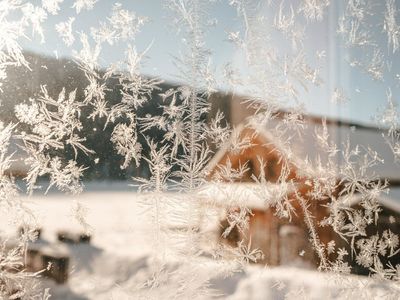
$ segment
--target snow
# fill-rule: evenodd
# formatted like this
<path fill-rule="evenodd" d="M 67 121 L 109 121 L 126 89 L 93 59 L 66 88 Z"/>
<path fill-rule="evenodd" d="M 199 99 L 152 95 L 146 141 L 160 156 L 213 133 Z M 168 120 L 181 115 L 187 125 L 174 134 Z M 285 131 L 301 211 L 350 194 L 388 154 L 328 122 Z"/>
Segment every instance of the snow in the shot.
<path fill-rule="evenodd" d="M 52 299 L 72 300 L 95 299 L 131 299 L 136 287 L 151 276 L 151 243 L 148 225 L 143 217 L 143 210 L 140 206 L 140 197 L 134 192 L 99 191 L 82 193 L 77 199 L 59 194 L 51 194 L 45 197 L 41 196 L 23 197 L 22 199 L 35 213 L 42 228 L 42 242 L 49 247 L 55 247 L 57 230 L 65 229 L 72 230 L 79 230 L 79 224 L 71 217 L 71 205 L 73 200 L 79 200 L 87 209 L 87 220 L 94 230 L 91 244 L 70 245 L 66 244 L 61 247 L 70 254 L 71 260 L 69 279 L 66 284 L 59 285 L 48 279 L 43 280 L 44 286 L 51 288 Z M 247 299 L 289 299 L 293 298 L 322 299 L 341 299 L 348 296 L 354 296 L 367 291 L 372 295 L 382 298 L 385 288 L 385 284 L 376 284 L 375 280 L 353 276 L 346 276 L 337 284 L 330 274 L 322 274 L 313 270 L 285 267 L 270 268 L 254 265 L 250 265 L 241 272 L 226 278 L 213 278 L 211 285 L 221 297 L 232 300 Z M 197 276 L 213 274 L 221 266 L 207 257 L 202 257 L 201 268 L 197 271 Z M 16 228 L 12 226 L 12 217 L 3 212 L 0 216 L 0 226 L 6 234 L 13 234 Z M 166 267 L 172 269 L 181 262 L 169 261 Z M 155 298 L 160 299 L 159 293 Z"/>
<path fill-rule="evenodd" d="M 385 286 L 376 284 L 371 280 L 354 276 L 341 276 L 340 278 L 330 274 L 296 268 L 290 268 L 282 267 L 267 269 L 262 269 L 249 267 L 246 275 L 238 284 L 235 293 L 226 298 L 230 300 L 249 299 L 257 300 L 268 299 L 350 299 L 359 298 L 364 292 L 369 296 L 365 299 L 385 299 Z"/>
<path fill-rule="evenodd" d="M 377 199 L 380 205 L 388 208 L 400 213 L 400 188 L 396 187 L 392 188 L 389 188 L 388 192 L 387 194 L 383 193 L 381 193 Z M 348 197 L 343 200 L 343 204 L 346 206 L 350 206 L 354 205 L 358 203 L 362 200 L 362 195 L 360 194 L 355 194 L 349 197 Z"/>
<path fill-rule="evenodd" d="M 262 184 L 254 183 L 244 183 L 210 183 L 202 186 L 197 193 L 204 203 L 206 203 L 221 207 L 240 207 L 245 203 L 247 207 L 264 210 L 268 208 L 267 203 L 275 203 L 279 201 L 288 193 L 294 191 L 293 185 L 285 183 L 279 183 L 279 184 L 268 182 Z"/>

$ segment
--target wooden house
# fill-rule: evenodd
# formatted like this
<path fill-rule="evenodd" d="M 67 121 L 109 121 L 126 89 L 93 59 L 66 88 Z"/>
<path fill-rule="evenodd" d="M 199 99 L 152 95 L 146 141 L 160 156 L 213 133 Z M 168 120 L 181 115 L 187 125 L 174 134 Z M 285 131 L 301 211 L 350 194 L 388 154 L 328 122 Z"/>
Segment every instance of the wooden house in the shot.
<path fill-rule="evenodd" d="M 305 208 L 313 215 L 314 226 L 323 220 L 329 213 L 325 203 L 331 201 L 328 197 L 323 201 L 312 201 L 310 194 L 312 187 L 310 176 L 324 176 L 323 171 L 318 168 L 318 163 L 329 161 L 328 154 L 318 147 L 316 140 L 318 133 L 329 135 L 329 140 L 335 143 L 339 150 L 358 145 L 378 151 L 385 161 L 384 165 L 377 164 L 369 169 L 380 179 L 386 179 L 394 185 L 398 184 L 400 177 L 399 167 L 393 163 L 394 159 L 393 153 L 382 137 L 382 131 L 376 128 L 312 117 L 305 117 L 305 127 L 281 130 L 281 125 L 285 126 L 286 112 L 281 112 L 267 124 L 255 124 L 239 125 L 231 139 L 218 151 L 207 167 L 210 184 L 206 193 L 212 199 L 229 210 L 246 207 L 248 211 L 248 228 L 241 231 L 233 227 L 226 238 L 226 242 L 233 244 L 242 239 L 251 241 L 252 247 L 263 251 L 265 258 L 259 262 L 271 265 L 292 264 L 300 264 L 317 265 L 319 260 L 311 246 L 309 227 L 304 217 Z M 339 239 L 337 235 L 328 227 L 315 226 L 321 245 L 326 246 L 330 241 Z M 274 205 L 283 197 L 288 198 L 294 209 L 291 219 L 279 217 L 279 205 Z M 227 169 L 235 171 L 242 170 L 239 176 L 226 176 Z M 340 155 L 334 163 L 338 169 L 345 164 Z M 221 233 L 229 227 L 229 220 L 222 220 Z M 239 149 L 235 148 L 239 141 L 248 145 Z M 334 198 L 340 191 L 339 187 L 329 196 Z M 285 171 L 285 182 L 278 180 Z M 332 184 L 336 185 L 341 179 L 339 175 Z M 292 137 L 288 145 L 284 135 Z M 391 213 L 400 217 L 400 210 Z M 264 178 L 263 183 L 258 182 L 260 177 Z"/>

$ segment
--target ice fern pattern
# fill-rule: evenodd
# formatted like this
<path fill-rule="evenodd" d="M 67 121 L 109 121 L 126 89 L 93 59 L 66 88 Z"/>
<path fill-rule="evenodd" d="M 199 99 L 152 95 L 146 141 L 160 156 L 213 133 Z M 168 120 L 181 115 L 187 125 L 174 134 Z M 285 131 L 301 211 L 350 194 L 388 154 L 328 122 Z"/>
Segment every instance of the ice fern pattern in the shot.
<path fill-rule="evenodd" d="M 148 262 L 151 274 L 125 291 L 127 299 L 206 299 L 220 296 L 213 286 L 214 280 L 231 276 L 246 269 L 249 264 L 264 262 L 273 255 L 259 248 L 255 237 L 250 234 L 258 216 L 249 199 L 271 213 L 271 218 L 290 224 L 303 224 L 312 253 L 301 250 L 298 256 L 311 255 L 316 258 L 318 271 L 328 273 L 344 285 L 339 297 L 346 297 L 351 289 L 345 276 L 359 267 L 366 269 L 370 276 L 388 285 L 387 299 L 399 299 L 400 265 L 391 264 L 390 259 L 400 254 L 399 234 L 389 228 L 378 230 L 377 224 L 383 209 L 380 199 L 390 193 L 390 179 L 379 176 L 378 171 L 391 163 L 385 154 L 365 143 L 354 144 L 351 130 L 338 138 L 332 130 L 332 125 L 343 126 L 323 116 L 312 124 L 307 100 L 316 89 L 327 87 L 326 104 L 341 107 L 351 105 L 354 94 L 347 86 L 338 84 L 327 70 L 338 61 L 366 82 L 385 86 L 387 102 L 374 116 L 374 123 L 381 127 L 380 142 L 388 146 L 395 164 L 400 160 L 398 93 L 397 57 L 399 49 L 398 1 L 346 0 L 257 1 L 253 0 L 167 0 L 160 4 L 180 49 L 170 58 L 176 70 L 176 86 L 165 89 L 162 76 L 146 76 L 146 63 L 155 45 L 151 38 L 144 48 L 139 45 L 140 36 L 156 21 L 135 11 L 124 1 L 111 4 L 106 16 L 85 31 L 77 29 L 86 17 L 107 1 L 91 0 L 66 1 L 60 0 L 26 1 L 20 0 L 0 0 L 0 106 L 5 86 L 13 68 L 24 69 L 29 75 L 35 72 L 22 45 L 28 40 L 47 45 L 47 38 L 54 39 L 70 50 L 74 64 L 84 78 L 72 88 L 63 82 L 50 90 L 51 77 L 38 77 L 40 90 L 13 105 L 13 121 L 0 119 L 0 209 L 12 215 L 15 227 L 24 226 L 25 232 L 11 250 L 2 239 L 0 246 L 0 299 L 51 299 L 51 290 L 41 288 L 41 272 L 33 273 L 24 270 L 27 244 L 35 239 L 36 216 L 19 198 L 19 194 L 48 193 L 52 188 L 77 197 L 84 189 L 83 178 L 90 165 L 81 162 L 91 160 L 98 164 L 96 149 L 89 145 L 86 135 L 88 130 L 102 130 L 120 159 L 118 168 L 128 171 L 147 165 L 148 176 L 133 176 L 130 184 L 137 188 L 140 203 L 151 231 L 152 254 Z M 222 65 L 216 62 L 210 39 L 214 27 L 224 26 L 213 16 L 214 10 L 221 5 L 231 13 L 236 25 L 224 30 L 224 42 L 234 49 L 234 58 Z M 246 114 L 240 122 L 232 122 L 228 109 L 214 109 L 213 100 L 221 88 L 241 96 L 240 107 Z M 329 24 L 329 32 L 349 56 L 338 58 L 334 44 L 325 49 L 309 47 L 314 41 L 313 30 L 321 24 Z M 73 197 L 71 204 L 74 217 L 86 232 L 92 231 L 85 206 Z M 274 159 L 269 161 L 262 157 L 237 163 L 235 157 L 246 155 L 259 146 Z M 206 225 L 212 223 L 223 212 L 225 224 L 217 238 Z M 22 161 L 28 168 L 22 183 L 13 176 L 12 167 Z M 318 150 L 316 155 L 298 156 L 299 141 Z M 327 231 L 336 235 L 341 243 L 324 238 Z M 110 51 L 118 52 L 113 62 L 104 62 Z M 302 296 L 304 290 L 288 292 L 287 298 Z M 227 159 L 216 161 L 221 149 L 230 155 Z M 209 273 L 205 267 L 210 261 L 219 267 Z M 160 99 L 150 112 L 143 113 L 156 99 Z M 225 241 L 235 234 L 241 238 L 231 243 Z M 276 289 L 284 289 L 284 284 L 277 281 Z M 70 12 L 67 18 L 62 12 L 67 6 Z M 400 221 L 389 216 L 390 225 Z M 117 101 L 112 96 L 115 88 L 118 94 Z M 263 135 L 268 139 L 257 144 Z M 15 156 L 23 152 L 23 160 Z"/>

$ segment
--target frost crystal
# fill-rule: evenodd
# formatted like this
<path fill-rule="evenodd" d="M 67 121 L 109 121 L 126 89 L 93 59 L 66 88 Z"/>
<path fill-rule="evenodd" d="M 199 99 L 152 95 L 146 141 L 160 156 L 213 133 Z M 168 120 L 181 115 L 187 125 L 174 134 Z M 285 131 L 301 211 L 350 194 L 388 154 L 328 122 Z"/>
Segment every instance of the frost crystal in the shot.
<path fill-rule="evenodd" d="M 72 32 L 72 24 L 75 20 L 75 18 L 74 17 L 70 17 L 68 21 L 64 22 L 59 22 L 61 23 L 56 24 L 56 30 L 59 34 L 62 39 L 67 46 L 71 46 L 74 42 L 75 40 L 74 36 Z"/>
<path fill-rule="evenodd" d="M 73 6 L 71 7 L 76 9 L 76 13 L 78 14 L 83 10 L 92 10 L 94 6 L 98 1 L 99 0 L 76 0 L 73 5 Z"/>
<path fill-rule="evenodd" d="M 338 104 L 342 104 L 348 102 L 348 98 L 345 94 L 343 90 L 344 89 L 336 88 L 335 87 L 331 100 L 332 102 Z"/>
<path fill-rule="evenodd" d="M 328 5 L 329 7 L 330 1 L 328 0 L 303 0 L 300 7 L 300 11 L 304 14 L 305 18 L 310 21 L 320 21 L 323 19 L 324 11 Z"/>
<path fill-rule="evenodd" d="M 65 0 L 42 0 L 42 7 L 46 10 L 51 14 L 53 15 L 57 15 L 60 9 L 60 4 Z"/>
<path fill-rule="evenodd" d="M 153 51 L 163 51 L 163 45 L 156 41 L 145 44 L 139 36 L 149 19 L 132 10 L 133 3 L 104 3 L 109 9 L 104 18 L 86 28 L 82 25 L 80 12 L 94 10 L 97 0 L 73 0 L 74 16 L 58 16 L 66 3 L 62 0 L 25 1 L 21 0 L 0 0 L 0 97 L 5 113 L 0 121 L 0 209 L 11 215 L 15 224 L 23 227 L 24 231 L 11 249 L 0 240 L 0 299 L 48 299 L 51 291 L 40 289 L 38 274 L 23 271 L 29 243 L 35 239 L 36 216 L 17 197 L 22 190 L 30 194 L 44 187 L 44 195 L 54 188 L 75 196 L 83 191 L 82 179 L 90 167 L 117 170 L 132 179 L 132 185 L 139 191 L 134 200 L 138 203 L 150 243 L 146 269 L 127 280 L 123 293 L 127 298 L 154 299 L 202 299 L 220 296 L 212 288 L 217 280 L 248 269 L 249 263 L 276 264 L 307 262 L 328 273 L 342 288 L 336 297 L 351 298 L 357 287 L 351 279 L 341 276 L 361 269 L 372 276 L 364 281 L 385 286 L 388 298 L 399 299 L 400 266 L 396 265 L 400 242 L 396 225 L 396 205 L 387 205 L 390 185 L 398 179 L 382 173 L 391 162 L 391 149 L 395 163 L 400 161 L 399 113 L 395 99 L 398 89 L 390 85 L 399 79 L 394 61 L 399 49 L 398 7 L 395 0 L 380 3 L 369 0 L 347 0 L 343 2 L 324 0 L 273 1 L 231 0 L 225 2 L 210 0 L 168 0 L 163 3 L 167 17 L 162 16 L 172 29 L 177 50 L 172 59 L 177 84 L 169 84 L 156 76 L 148 76 L 147 58 Z M 382 127 L 381 131 L 343 121 L 314 116 L 307 103 L 316 99 L 327 109 L 329 99 L 338 109 L 352 97 L 355 105 L 364 91 L 370 92 L 377 86 L 387 85 L 387 104 L 375 119 Z M 58 68 L 54 77 L 51 63 L 35 61 L 37 54 L 23 51 L 22 44 L 38 42 L 45 43 L 45 30 L 55 17 L 58 23 L 52 28 L 67 47 L 77 46 L 71 51 L 73 58 L 62 68 L 74 70 L 60 80 Z M 225 26 L 214 9 L 224 6 L 231 13 L 236 13 L 234 26 L 228 26 L 225 37 L 234 56 L 228 55 L 221 60 L 219 45 L 214 48 L 216 29 Z M 88 222 L 88 209 L 77 199 L 73 199 L 71 213 L 86 233 L 95 231 Z M 307 296 L 308 289 L 302 286 L 288 289 L 292 284 L 273 278 L 274 287 L 286 298 Z M 347 95 L 346 77 L 341 77 L 342 62 L 347 62 L 362 82 L 357 84 L 356 94 Z M 23 173 L 26 189 L 14 175 L 14 166 L 20 163 L 27 168 Z M 92 141 L 100 132 L 108 149 L 97 152 L 98 143 Z M 317 34 L 323 28 L 336 28 L 336 33 L 328 32 L 329 43 Z M 36 77 L 27 86 L 19 86 L 31 75 Z M 50 262 L 43 271 L 48 274 L 56 265 Z M 363 294 L 376 296 L 362 283 Z M 231 89 L 227 94 L 217 91 Z"/>
<path fill-rule="evenodd" d="M 400 27 L 397 23 L 396 17 L 397 15 L 397 11 L 396 7 L 395 2 L 394 0 L 387 0 L 386 3 L 386 9 L 384 27 L 385 32 L 386 30 L 388 41 L 388 46 L 393 48 L 392 49 L 393 53 L 394 53 L 399 49 Z"/>

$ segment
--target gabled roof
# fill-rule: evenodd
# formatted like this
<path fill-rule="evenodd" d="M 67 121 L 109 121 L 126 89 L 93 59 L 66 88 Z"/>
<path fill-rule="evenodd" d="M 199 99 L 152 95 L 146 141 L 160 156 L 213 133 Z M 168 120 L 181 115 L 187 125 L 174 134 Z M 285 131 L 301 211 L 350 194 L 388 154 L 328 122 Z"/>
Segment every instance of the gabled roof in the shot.
<path fill-rule="evenodd" d="M 353 124 L 328 120 L 326 123 L 326 131 L 329 136 L 328 141 L 334 143 L 340 153 L 346 152 L 346 148 L 353 149 L 359 148 L 361 154 L 365 153 L 368 148 L 377 152 L 379 158 L 383 160 L 383 163 L 379 163 L 368 168 L 368 172 L 374 173 L 381 179 L 400 180 L 400 165 L 395 163 L 394 155 L 390 146 L 386 141 L 383 135 L 386 132 L 377 128 L 360 126 Z M 328 158 L 327 153 L 317 145 L 317 133 L 322 134 L 324 129 L 323 119 L 311 118 L 305 118 L 306 122 L 306 126 L 301 129 L 301 136 L 297 135 L 292 131 L 289 130 L 287 134 L 293 136 L 291 143 L 292 149 L 297 159 L 304 161 L 307 157 L 313 164 L 319 157 L 323 161 Z M 273 132 L 274 128 L 283 120 L 276 119 L 260 131 Z M 345 166 L 345 162 L 342 155 L 338 155 L 335 163 L 339 168 Z"/>
<path fill-rule="evenodd" d="M 377 128 L 365 126 L 332 120 L 326 120 L 323 126 L 324 120 L 321 118 L 304 116 L 305 123 L 303 127 L 289 128 L 285 123 L 284 118 L 285 112 L 279 112 L 275 117 L 269 120 L 267 124 L 261 124 L 253 121 L 246 124 L 243 123 L 234 129 L 240 132 L 249 127 L 253 128 L 258 135 L 262 136 L 266 143 L 278 149 L 280 153 L 287 156 L 290 162 L 300 168 L 306 166 L 315 165 L 319 159 L 323 162 L 328 159 L 328 155 L 325 150 L 318 147 L 316 137 L 317 133 L 323 134 L 324 127 L 329 136 L 328 141 L 336 144 L 339 153 L 345 150 L 347 144 L 350 149 L 355 149 L 357 146 L 362 153 L 369 149 L 377 152 L 379 157 L 384 161 L 368 168 L 368 172 L 373 173 L 381 179 L 400 182 L 400 165 L 396 164 L 392 150 L 383 136 L 385 132 Z M 233 141 L 229 140 L 215 155 L 208 165 L 206 169 L 211 170 L 215 168 L 221 160 L 224 155 L 228 152 Z M 338 155 L 334 165 L 338 168 L 345 166 L 342 155 Z"/>
<path fill-rule="evenodd" d="M 381 193 L 377 198 L 377 200 L 380 205 L 380 206 L 385 207 L 394 211 L 395 212 L 400 214 L 400 188 L 390 188 L 388 194 Z M 362 199 L 362 195 L 357 193 L 351 196 L 347 197 L 343 199 L 343 205 L 346 206 L 351 206 L 355 205 L 361 201 Z"/>

